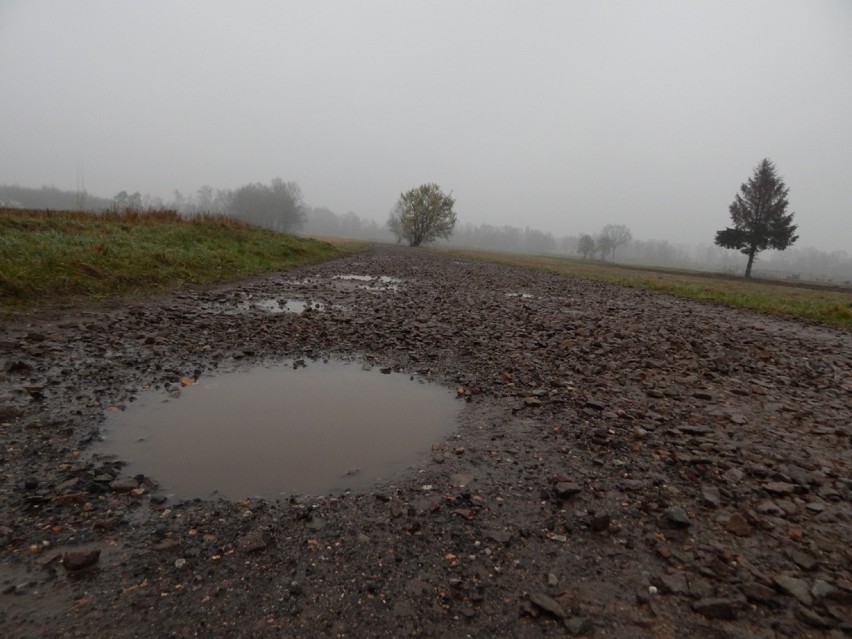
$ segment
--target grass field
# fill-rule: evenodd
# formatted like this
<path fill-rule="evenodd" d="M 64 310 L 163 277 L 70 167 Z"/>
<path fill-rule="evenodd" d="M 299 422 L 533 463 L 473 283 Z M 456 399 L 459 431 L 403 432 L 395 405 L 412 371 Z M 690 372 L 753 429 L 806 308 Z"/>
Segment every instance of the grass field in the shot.
<path fill-rule="evenodd" d="M 76 298 L 101 299 L 138 293 L 174 290 L 190 284 L 206 284 L 321 261 L 345 254 L 347 247 L 258 228 L 224 216 L 205 215 L 186 218 L 171 210 L 147 212 L 101 213 L 26 211 L 0 208 L 0 301 L 5 306 L 31 306 L 40 302 Z"/>
<path fill-rule="evenodd" d="M 696 299 L 716 302 L 732 307 L 749 309 L 772 314 L 817 321 L 852 328 L 852 290 L 842 288 L 757 280 L 695 272 L 625 266 L 596 261 L 589 261 L 555 257 L 530 256 L 482 251 L 441 249 L 441 252 L 467 257 L 549 271 L 567 276 L 616 283 Z"/>
<path fill-rule="evenodd" d="M 37 307 L 41 303 L 83 298 L 101 300 L 119 296 L 176 290 L 187 285 L 213 283 L 330 259 L 363 248 L 365 244 L 336 238 L 310 239 L 263 229 L 223 216 L 205 215 L 186 218 L 171 210 L 147 212 L 101 213 L 27 211 L 0 208 L 0 304 L 7 308 Z M 852 290 L 774 282 L 693 272 L 635 267 L 555 257 L 544 257 L 471 250 L 435 249 L 448 254 L 555 272 L 565 276 L 605 281 L 774 314 L 852 327 Z"/>

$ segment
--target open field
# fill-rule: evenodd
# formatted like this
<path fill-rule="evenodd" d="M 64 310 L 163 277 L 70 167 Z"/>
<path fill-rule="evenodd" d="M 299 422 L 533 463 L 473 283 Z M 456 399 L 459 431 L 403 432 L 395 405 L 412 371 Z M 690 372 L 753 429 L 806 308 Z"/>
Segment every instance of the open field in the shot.
<path fill-rule="evenodd" d="M 40 300 L 83 296 L 96 299 L 136 293 L 177 289 L 189 284 L 203 284 L 283 269 L 337 257 L 345 252 L 342 246 L 254 227 L 229 217 L 209 215 L 186 218 L 173 211 L 102 213 L 27 211 L 0 208 L 0 300 L 5 304 L 36 303 Z"/>
<path fill-rule="evenodd" d="M 840 326 L 852 327 L 852 289 L 770 281 L 705 273 L 619 265 L 602 262 L 540 256 L 529 256 L 473 250 L 441 250 L 445 253 L 547 271 L 573 277 L 621 284 L 700 300 L 717 302 L 731 307 L 747 309 L 778 315 L 818 321 Z"/>

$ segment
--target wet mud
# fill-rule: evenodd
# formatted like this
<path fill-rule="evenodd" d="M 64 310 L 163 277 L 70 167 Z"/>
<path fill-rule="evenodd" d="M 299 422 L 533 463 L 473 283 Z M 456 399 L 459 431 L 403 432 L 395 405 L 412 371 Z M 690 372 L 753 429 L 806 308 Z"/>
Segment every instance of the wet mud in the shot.
<path fill-rule="evenodd" d="M 3 319 L 0 357 L 0 635 L 14 637 L 401 637 L 536 637 L 545 636 L 762 638 L 847 636 L 852 632 L 851 523 L 852 335 L 850 331 L 781 319 L 627 288 L 392 247 L 376 247 L 362 255 L 222 286 L 101 307 L 45 309 L 39 316 Z M 236 499 L 177 499 L 160 487 L 156 474 L 128 468 L 122 459 L 92 454 L 108 415 L 126 409 L 144 391 L 162 392 L 264 364 L 333 358 L 421 377 L 451 390 L 461 405 L 456 431 L 433 442 L 426 462 L 375 484 L 332 494 Z"/>

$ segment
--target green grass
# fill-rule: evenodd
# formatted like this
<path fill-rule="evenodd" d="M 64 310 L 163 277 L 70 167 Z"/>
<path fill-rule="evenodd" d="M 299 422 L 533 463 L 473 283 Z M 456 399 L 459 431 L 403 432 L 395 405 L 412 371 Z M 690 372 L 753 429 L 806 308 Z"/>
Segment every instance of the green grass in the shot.
<path fill-rule="evenodd" d="M 531 256 L 482 251 L 441 249 L 442 251 L 472 258 L 554 272 L 566 276 L 615 283 L 685 297 L 719 303 L 732 307 L 748 309 L 775 315 L 816 321 L 852 329 L 852 290 L 842 288 L 757 280 L 687 271 L 636 267 L 564 258 Z"/>
<path fill-rule="evenodd" d="M 363 243 L 309 239 L 258 228 L 227 217 L 206 215 L 184 218 L 174 211 L 107 213 L 52 212 L 0 209 L 0 303 L 4 308 L 35 307 L 41 303 L 80 299 L 103 300 L 115 297 L 176 290 L 189 285 L 219 282 L 326 260 L 363 248 Z M 512 265 L 545 270 L 568 276 L 616 283 L 768 313 L 852 327 L 852 290 L 780 283 L 692 272 L 632 267 L 598 262 L 491 252 L 442 249 L 443 252 Z"/>
<path fill-rule="evenodd" d="M 177 290 L 188 285 L 213 283 L 335 258 L 358 246 L 338 245 L 258 228 L 224 216 L 206 215 L 184 218 L 174 211 L 107 213 L 54 212 L 0 209 L 0 302 L 5 306 L 33 306 L 40 302 L 85 298 L 97 300 L 143 293 Z"/>

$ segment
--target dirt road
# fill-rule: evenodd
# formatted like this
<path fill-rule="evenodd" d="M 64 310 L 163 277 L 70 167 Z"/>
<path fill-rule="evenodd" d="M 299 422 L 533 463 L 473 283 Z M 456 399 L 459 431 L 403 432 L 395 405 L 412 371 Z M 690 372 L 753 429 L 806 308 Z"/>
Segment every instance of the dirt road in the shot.
<path fill-rule="evenodd" d="M 840 637 L 852 634 L 852 451 L 852 335 L 849 331 L 783 320 L 631 289 L 386 246 L 325 264 L 220 287 L 103 308 L 64 310 L 5 321 L 0 347 L 0 635 L 12 637 L 528 637 L 589 635 L 603 637 Z M 197 379 L 259 363 L 333 356 L 389 367 L 456 389 L 463 407 L 456 435 L 434 444 L 429 463 L 386 484 L 330 496 L 293 496 L 275 500 L 175 500 L 156 487 L 157 477 L 125 477 L 120 463 L 92 458 L 89 450 L 107 411 L 124 406 L 143 388 L 165 389 L 185 378 Z M 321 311 L 274 313 L 256 301 L 291 299 L 322 304 Z M 386 276 L 396 280 L 340 279 L 335 275 Z"/>

